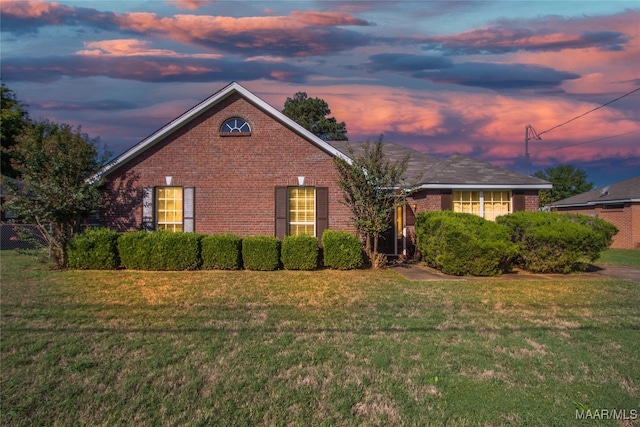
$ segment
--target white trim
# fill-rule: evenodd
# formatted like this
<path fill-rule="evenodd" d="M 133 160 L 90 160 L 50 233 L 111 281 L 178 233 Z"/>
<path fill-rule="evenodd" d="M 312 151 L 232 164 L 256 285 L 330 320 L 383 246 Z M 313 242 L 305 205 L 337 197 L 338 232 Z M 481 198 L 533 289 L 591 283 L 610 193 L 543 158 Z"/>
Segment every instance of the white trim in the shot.
<path fill-rule="evenodd" d="M 534 189 L 538 190 L 543 189 L 551 189 L 553 184 L 515 184 L 511 185 L 507 184 L 427 184 L 419 185 L 418 189 L 450 189 L 463 191 L 466 190 L 501 190 L 506 191 L 524 189 Z"/>
<path fill-rule="evenodd" d="M 612 199 L 610 200 L 606 200 L 590 201 L 581 203 L 561 204 L 550 204 L 549 207 L 557 208 L 560 207 L 584 207 L 600 205 L 622 203 L 636 203 L 640 202 L 640 199 Z"/>
<path fill-rule="evenodd" d="M 113 160 L 96 174 L 95 178 L 111 173 L 130 160 L 154 145 L 187 123 L 208 110 L 232 94 L 238 93 L 250 102 L 285 125 L 298 134 L 334 157 L 339 157 L 350 163 L 353 162 L 350 158 L 289 118 L 276 109 L 236 82 L 232 83 L 195 106 L 157 131 L 129 149 Z"/>

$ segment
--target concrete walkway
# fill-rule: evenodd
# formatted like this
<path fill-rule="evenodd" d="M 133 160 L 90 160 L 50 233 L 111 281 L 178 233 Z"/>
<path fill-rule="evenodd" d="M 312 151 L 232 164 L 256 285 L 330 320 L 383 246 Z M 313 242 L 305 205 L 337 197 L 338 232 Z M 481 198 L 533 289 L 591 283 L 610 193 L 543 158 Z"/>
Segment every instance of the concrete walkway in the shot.
<path fill-rule="evenodd" d="M 595 267 L 590 271 L 582 273 L 569 275 L 557 274 L 535 274 L 521 271 L 496 277 L 453 276 L 444 274 L 439 271 L 429 267 L 424 264 L 413 264 L 399 265 L 392 267 L 395 272 L 407 279 L 413 281 L 462 281 L 487 279 L 502 280 L 535 280 L 540 279 L 544 280 L 548 279 L 559 280 L 570 278 L 593 278 L 600 277 L 634 281 L 640 283 L 640 268 L 620 266 L 605 266 Z"/>

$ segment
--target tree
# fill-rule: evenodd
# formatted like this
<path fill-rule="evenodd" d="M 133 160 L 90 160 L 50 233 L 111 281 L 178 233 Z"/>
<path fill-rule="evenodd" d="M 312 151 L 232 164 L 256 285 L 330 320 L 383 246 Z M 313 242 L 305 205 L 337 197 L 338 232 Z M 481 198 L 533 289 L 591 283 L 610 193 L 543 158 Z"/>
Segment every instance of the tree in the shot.
<path fill-rule="evenodd" d="M 19 175 L 21 183 L 7 180 L 3 184 L 7 186 L 12 195 L 5 207 L 36 226 L 47 242 L 51 251 L 51 255 L 60 267 L 67 266 L 67 244 L 83 220 L 100 206 L 102 181 L 91 179 L 106 163 L 109 155 L 105 152 L 100 152 L 97 147 L 97 139 L 91 139 L 78 128 L 74 129 L 69 125 L 44 121 L 34 124 L 16 138 L 16 144 L 9 149 L 13 167 Z"/>
<path fill-rule="evenodd" d="M 384 157 L 382 136 L 374 143 L 366 142 L 363 147 L 362 154 L 356 155 L 353 148 L 349 147 L 350 162 L 339 157 L 335 157 L 335 165 L 339 174 L 339 185 L 345 195 L 345 203 L 351 210 L 357 231 L 364 238 L 365 246 L 365 251 L 371 262 L 373 268 L 380 267 L 383 261 L 378 253 L 378 244 L 379 238 L 391 225 L 391 220 L 395 209 L 407 193 L 401 186 L 402 178 L 407 169 L 409 156 L 398 162 L 393 162 Z"/>
<path fill-rule="evenodd" d="M 1 163 L 0 168 L 2 175 L 17 179 L 17 173 L 11 165 L 9 149 L 16 144 L 16 139 L 31 123 L 25 104 L 18 100 L 14 92 L 9 89 L 2 83 L 0 90 L 0 140 L 2 145 L 0 155 Z"/>
<path fill-rule="evenodd" d="M 539 194 L 539 202 L 540 206 L 546 206 L 553 202 L 592 190 L 594 188 L 594 184 L 588 181 L 587 174 L 583 169 L 574 167 L 573 165 L 566 164 L 555 167 L 550 167 L 535 173 L 535 177 L 549 181 L 553 184 L 552 190 L 541 190 Z"/>
<path fill-rule="evenodd" d="M 284 114 L 320 138 L 325 141 L 347 141 L 347 133 L 345 122 L 337 122 L 335 118 L 326 116 L 332 113 L 326 101 L 319 98 L 309 98 L 306 92 L 297 92 L 293 98 L 286 99 L 282 113 Z"/>

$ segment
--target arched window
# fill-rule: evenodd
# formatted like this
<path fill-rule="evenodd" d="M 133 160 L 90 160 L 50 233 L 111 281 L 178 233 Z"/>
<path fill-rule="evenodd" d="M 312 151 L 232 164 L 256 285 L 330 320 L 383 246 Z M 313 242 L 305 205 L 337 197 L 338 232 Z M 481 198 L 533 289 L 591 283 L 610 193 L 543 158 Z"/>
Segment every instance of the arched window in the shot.
<path fill-rule="evenodd" d="M 238 117 L 234 117 L 226 120 L 222 125 L 220 129 L 220 133 L 224 135 L 250 135 L 251 131 L 250 125 L 243 119 Z"/>

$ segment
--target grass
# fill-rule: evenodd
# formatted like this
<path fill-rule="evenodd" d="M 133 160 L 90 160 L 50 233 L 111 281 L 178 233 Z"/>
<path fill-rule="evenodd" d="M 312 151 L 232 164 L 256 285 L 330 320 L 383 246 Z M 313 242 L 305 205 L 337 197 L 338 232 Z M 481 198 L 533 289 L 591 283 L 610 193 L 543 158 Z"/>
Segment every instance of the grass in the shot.
<path fill-rule="evenodd" d="M 640 250 L 636 249 L 608 249 L 602 253 L 601 257 L 597 262 L 597 264 L 608 265 L 616 265 L 638 267 L 640 268 Z"/>
<path fill-rule="evenodd" d="M 408 282 L 392 271 L 251 272 L 247 271 L 146 272 L 54 271 L 30 257 L 4 251 L 2 255 L 1 370 L 0 425 L 94 425 L 236 425 L 452 425 L 459 426 L 560 425 L 634 425 L 638 420 L 576 420 L 576 409 L 640 411 L 640 285 L 627 281 L 591 279 L 573 275 L 564 280 L 495 280 Z"/>

